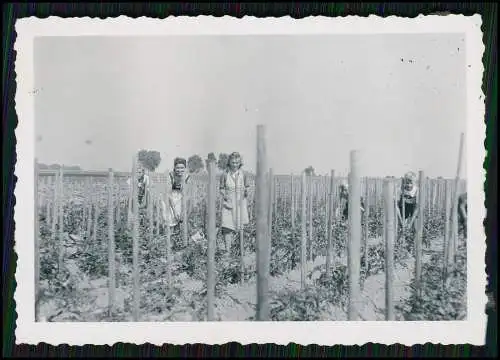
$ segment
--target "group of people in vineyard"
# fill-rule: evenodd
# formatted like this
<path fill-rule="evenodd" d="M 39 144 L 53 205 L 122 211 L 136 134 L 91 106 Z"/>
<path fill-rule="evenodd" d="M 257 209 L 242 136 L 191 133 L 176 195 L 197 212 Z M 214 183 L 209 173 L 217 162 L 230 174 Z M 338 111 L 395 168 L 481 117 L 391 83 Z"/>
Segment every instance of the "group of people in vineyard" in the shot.
<path fill-rule="evenodd" d="M 234 152 L 229 155 L 226 168 L 220 178 L 219 188 L 222 199 L 222 220 L 220 228 L 224 237 L 226 250 L 230 249 L 235 233 L 249 223 L 248 198 L 249 183 L 247 174 L 243 169 L 242 157 L 238 152 Z M 169 195 L 159 200 L 163 227 L 168 227 L 172 230 L 178 227 L 184 220 L 182 212 L 183 206 L 183 197 L 185 197 L 185 206 L 189 201 L 183 189 L 189 184 L 190 177 L 187 171 L 187 161 L 183 158 L 175 158 L 173 165 L 173 171 L 168 173 L 169 187 Z M 405 232 L 412 233 L 416 230 L 415 223 L 418 213 L 417 209 L 419 189 L 417 185 L 417 178 L 415 172 L 409 172 L 404 175 L 401 190 L 399 194 L 396 208 L 398 224 Z M 137 190 L 139 209 L 143 210 L 148 207 L 150 180 L 143 168 L 139 167 L 137 173 Z M 342 220 L 347 221 L 349 212 L 348 206 L 349 190 L 348 183 L 344 180 L 340 185 L 339 199 L 336 213 Z M 467 233 L 467 193 L 459 194 L 458 203 L 458 219 L 459 225 L 463 230 L 465 237 Z M 361 213 L 365 212 L 365 202 L 361 196 L 360 203 Z M 141 220 L 145 218 L 144 211 L 139 211 Z"/>
<path fill-rule="evenodd" d="M 240 153 L 234 152 L 229 155 L 226 168 L 220 179 L 219 189 L 223 200 L 222 205 L 222 218 L 221 231 L 224 236 L 226 249 L 230 249 L 234 235 L 243 226 L 249 223 L 248 206 L 247 200 L 249 185 L 246 172 L 242 170 L 243 163 Z M 168 183 L 169 193 L 159 200 L 163 231 L 167 227 L 174 231 L 179 230 L 180 226 L 184 220 L 183 213 L 183 206 L 189 207 L 189 198 L 184 190 L 190 184 L 190 176 L 187 172 L 187 160 L 179 157 L 174 159 L 173 171 L 168 173 Z M 137 198 L 140 222 L 143 226 L 147 207 L 151 197 L 150 187 L 151 182 L 143 167 L 139 166 L 137 170 Z"/>

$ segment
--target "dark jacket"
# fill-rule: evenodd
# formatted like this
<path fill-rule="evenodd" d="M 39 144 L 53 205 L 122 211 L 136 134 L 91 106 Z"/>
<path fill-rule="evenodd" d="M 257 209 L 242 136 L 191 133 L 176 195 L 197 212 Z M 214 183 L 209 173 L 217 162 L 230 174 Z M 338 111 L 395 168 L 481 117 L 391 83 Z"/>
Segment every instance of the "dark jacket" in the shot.
<path fill-rule="evenodd" d="M 402 203 L 404 203 L 404 218 L 405 220 L 412 217 L 415 213 L 417 209 L 417 195 L 413 196 L 402 194 L 398 201 L 397 205 L 400 212 L 401 216 L 403 216 L 403 210 Z"/>
<path fill-rule="evenodd" d="M 349 209 L 348 210 L 349 202 L 347 201 L 345 201 L 344 209 L 342 211 L 342 217 L 347 220 L 348 219 Z M 361 197 L 360 200 L 361 207 L 361 211 L 364 212 L 365 210 L 365 206 L 363 197 Z"/>

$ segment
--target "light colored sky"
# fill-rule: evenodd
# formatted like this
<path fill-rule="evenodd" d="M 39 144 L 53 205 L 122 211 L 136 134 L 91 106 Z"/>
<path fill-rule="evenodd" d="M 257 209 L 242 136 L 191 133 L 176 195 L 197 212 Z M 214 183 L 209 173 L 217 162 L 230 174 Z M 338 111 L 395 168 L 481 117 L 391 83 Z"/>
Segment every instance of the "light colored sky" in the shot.
<path fill-rule="evenodd" d="M 322 175 L 334 168 L 338 174 L 347 174 L 350 150 L 360 150 L 360 176 L 399 176 L 409 170 L 424 170 L 427 176 L 455 177 L 460 133 L 466 130 L 465 44 L 463 36 L 455 34 L 394 35 L 217 36 L 108 37 L 48 37 L 35 39 L 35 83 L 39 93 L 35 97 L 36 151 L 39 162 L 75 165 L 94 170 L 111 168 L 126 171 L 130 170 L 133 153 L 142 148 L 160 151 L 163 159 L 159 171 L 171 168 L 173 157 L 198 154 L 204 158 L 210 153 L 240 151 L 248 170 L 254 171 L 256 164 L 256 124 L 266 124 L 268 163 L 276 174 L 298 173 L 310 164 Z M 467 173 L 464 163 L 462 177 Z"/>

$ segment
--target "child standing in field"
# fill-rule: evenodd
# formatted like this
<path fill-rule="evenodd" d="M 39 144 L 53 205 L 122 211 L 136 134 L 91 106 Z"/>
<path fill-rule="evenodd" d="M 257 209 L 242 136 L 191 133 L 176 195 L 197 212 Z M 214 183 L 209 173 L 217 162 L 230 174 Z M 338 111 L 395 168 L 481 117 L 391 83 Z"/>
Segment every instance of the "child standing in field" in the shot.
<path fill-rule="evenodd" d="M 397 214 L 398 224 L 401 224 L 402 228 L 406 234 L 410 236 L 410 239 L 413 239 L 414 233 L 416 231 L 415 222 L 417 215 L 417 204 L 418 188 L 416 184 L 416 174 L 413 172 L 409 172 L 404 175 L 402 183 L 402 189 L 397 204 Z M 409 241 L 410 247 L 413 241 Z"/>
<path fill-rule="evenodd" d="M 228 159 L 227 168 L 221 176 L 219 189 L 223 198 L 222 215 L 222 232 L 224 236 L 226 251 L 230 254 L 232 242 L 235 233 L 242 226 L 248 224 L 249 220 L 247 203 L 248 187 L 247 175 L 242 169 L 243 163 L 239 153 L 233 152 Z"/>
<path fill-rule="evenodd" d="M 414 224 L 416 218 L 417 212 L 417 202 L 418 188 L 415 183 L 416 183 L 416 176 L 414 172 L 409 172 L 404 175 L 402 185 L 402 190 L 400 196 L 398 200 L 397 209 L 398 209 L 397 216 L 400 223 L 406 228 L 411 228 Z M 404 220 L 403 217 L 403 212 L 404 214 Z"/>

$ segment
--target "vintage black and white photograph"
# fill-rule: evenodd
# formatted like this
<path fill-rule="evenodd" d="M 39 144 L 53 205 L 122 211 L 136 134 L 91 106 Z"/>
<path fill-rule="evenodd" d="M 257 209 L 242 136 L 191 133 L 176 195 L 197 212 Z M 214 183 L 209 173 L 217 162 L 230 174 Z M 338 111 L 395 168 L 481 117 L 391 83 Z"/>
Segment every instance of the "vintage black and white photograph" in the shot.
<path fill-rule="evenodd" d="M 27 151 L 18 150 L 18 177 L 25 180 L 26 196 L 16 189 L 16 233 L 21 226 L 31 238 L 16 236 L 18 257 L 22 249 L 30 247 L 25 263 L 29 264 L 31 285 L 20 291 L 33 301 L 26 305 L 36 325 L 60 327 L 70 323 L 121 324 L 133 330 L 136 323 L 170 323 L 168 331 L 176 333 L 175 323 L 226 323 L 226 339 L 232 338 L 231 322 L 244 329 L 244 322 L 320 323 L 357 322 L 359 329 L 372 322 L 391 323 L 396 337 L 398 324 L 426 322 L 441 327 L 433 333 L 442 337 L 449 321 L 455 322 L 454 336 L 473 344 L 476 335 L 460 333 L 460 324 L 482 324 L 483 291 L 472 293 L 484 285 L 483 176 L 484 102 L 481 98 L 482 50 L 480 18 L 457 17 L 434 28 L 413 27 L 429 17 L 395 20 L 392 32 L 389 20 L 378 19 L 382 31 L 368 30 L 375 18 L 357 19 L 368 31 L 347 31 L 358 27 L 346 23 L 345 31 L 316 32 L 284 31 L 243 32 L 174 33 L 149 34 L 128 20 L 125 33 L 93 31 L 90 19 L 86 34 L 81 20 L 73 35 L 68 21 L 65 33 L 31 34 L 28 55 L 20 54 L 16 71 L 22 84 L 21 64 L 30 70 L 29 80 L 19 86 L 17 142 L 19 147 L 31 142 Z M 251 29 L 251 19 L 233 19 L 233 28 L 241 22 Z M 397 31 L 397 25 L 406 22 L 406 31 Z M 468 194 L 473 206 L 468 213 Z"/>

